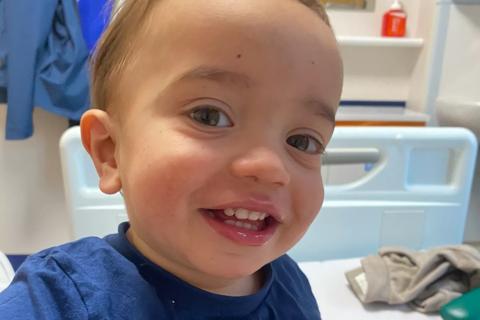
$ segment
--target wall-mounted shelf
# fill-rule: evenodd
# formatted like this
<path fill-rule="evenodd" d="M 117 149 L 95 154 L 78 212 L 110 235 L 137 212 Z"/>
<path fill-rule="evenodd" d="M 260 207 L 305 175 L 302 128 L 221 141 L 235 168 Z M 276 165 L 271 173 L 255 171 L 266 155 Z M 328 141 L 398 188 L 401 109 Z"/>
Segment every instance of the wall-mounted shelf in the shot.
<path fill-rule="evenodd" d="M 340 45 L 345 46 L 371 47 L 394 47 L 415 48 L 419 48 L 423 46 L 424 40 L 421 38 L 397 38 L 375 37 L 346 36 L 337 36 L 337 39 Z"/>
<path fill-rule="evenodd" d="M 371 107 L 340 107 L 337 112 L 336 121 L 336 126 L 426 126 L 429 119 L 428 115 L 410 110 L 402 107 L 377 107 L 373 106 Z"/>

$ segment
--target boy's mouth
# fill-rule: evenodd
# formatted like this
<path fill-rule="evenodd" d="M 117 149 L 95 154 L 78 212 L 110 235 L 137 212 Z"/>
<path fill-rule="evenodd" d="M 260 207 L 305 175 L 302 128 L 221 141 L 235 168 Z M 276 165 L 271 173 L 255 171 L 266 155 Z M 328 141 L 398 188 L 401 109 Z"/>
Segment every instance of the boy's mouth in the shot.
<path fill-rule="evenodd" d="M 264 212 L 252 211 L 242 208 L 227 208 L 225 209 L 202 209 L 200 210 L 210 225 L 214 229 L 222 235 L 238 243 L 245 245 L 258 246 L 263 244 L 271 238 L 278 224 L 278 221 L 270 215 Z"/>

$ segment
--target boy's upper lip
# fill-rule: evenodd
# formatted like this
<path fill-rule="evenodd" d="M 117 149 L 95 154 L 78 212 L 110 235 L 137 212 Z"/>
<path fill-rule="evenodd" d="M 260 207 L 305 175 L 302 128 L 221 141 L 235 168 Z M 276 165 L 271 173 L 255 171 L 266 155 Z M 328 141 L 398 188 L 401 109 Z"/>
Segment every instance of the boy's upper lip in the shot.
<path fill-rule="evenodd" d="M 246 209 L 250 211 L 254 211 L 266 213 L 279 222 L 283 222 L 284 218 L 272 201 L 268 200 L 264 197 L 251 197 L 241 200 L 237 200 L 217 205 L 208 209 L 219 210 L 223 210 L 229 208 L 236 208 L 234 209 L 241 208 Z"/>

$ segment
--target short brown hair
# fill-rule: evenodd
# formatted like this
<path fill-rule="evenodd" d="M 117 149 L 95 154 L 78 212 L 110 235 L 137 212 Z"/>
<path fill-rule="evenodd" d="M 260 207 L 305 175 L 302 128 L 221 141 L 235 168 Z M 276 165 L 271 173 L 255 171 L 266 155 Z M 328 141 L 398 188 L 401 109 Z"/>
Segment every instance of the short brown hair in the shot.
<path fill-rule="evenodd" d="M 128 31 L 134 25 L 140 30 L 153 7 L 157 3 L 162 0 L 124 0 L 122 5 L 115 11 L 111 22 L 99 41 L 92 60 L 91 85 L 91 102 L 93 107 L 105 110 L 111 97 L 111 91 L 109 85 L 116 76 L 120 75 L 132 58 L 132 54 L 137 43 L 138 35 Z M 330 22 L 323 6 L 319 0 L 297 0 L 311 9 L 331 28 Z"/>

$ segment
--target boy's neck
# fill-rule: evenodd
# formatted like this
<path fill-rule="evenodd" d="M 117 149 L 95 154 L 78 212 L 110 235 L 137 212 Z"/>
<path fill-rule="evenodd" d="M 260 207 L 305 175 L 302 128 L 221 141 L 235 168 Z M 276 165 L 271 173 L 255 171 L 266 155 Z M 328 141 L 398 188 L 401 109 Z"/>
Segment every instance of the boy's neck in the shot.
<path fill-rule="evenodd" d="M 147 258 L 151 261 L 172 274 L 193 286 L 206 291 L 217 294 L 229 296 L 242 296 L 254 294 L 261 289 L 265 281 L 263 269 L 261 269 L 253 274 L 237 279 L 228 279 L 215 277 L 202 273 L 196 271 L 189 268 L 182 268 L 174 265 L 167 260 L 163 259 L 156 254 L 130 229 L 126 231 L 126 236 L 129 242 Z"/>

